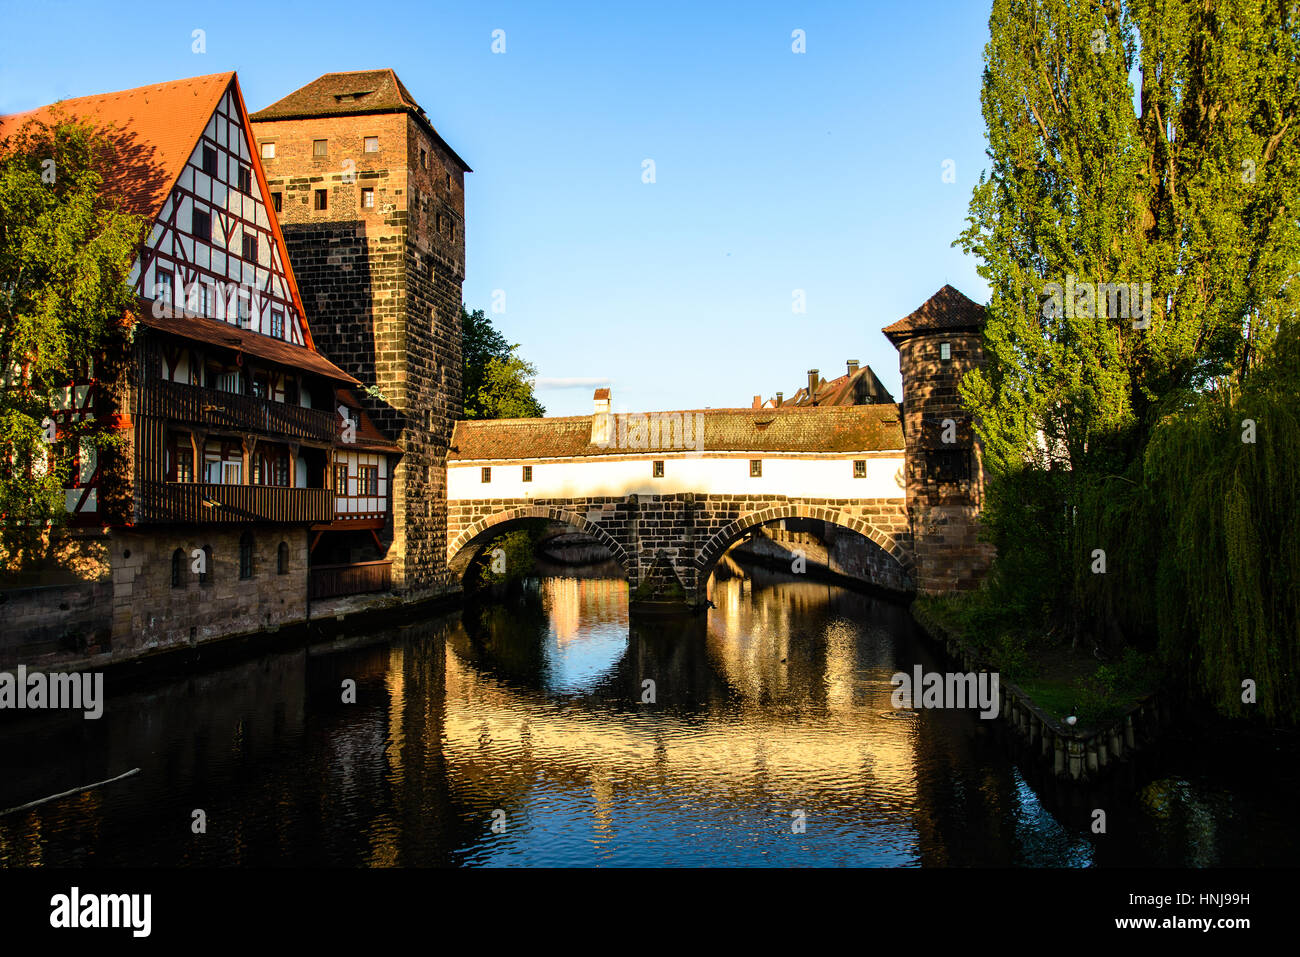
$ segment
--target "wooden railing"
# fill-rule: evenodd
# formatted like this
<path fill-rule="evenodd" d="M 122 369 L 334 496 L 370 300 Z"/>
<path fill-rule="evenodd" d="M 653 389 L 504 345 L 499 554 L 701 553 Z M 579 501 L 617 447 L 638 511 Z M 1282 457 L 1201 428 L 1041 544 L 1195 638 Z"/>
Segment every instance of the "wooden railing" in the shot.
<path fill-rule="evenodd" d="M 346 595 L 388 591 L 391 587 L 391 561 L 374 561 L 358 563 L 313 566 L 310 570 L 310 594 L 313 599 L 334 597 Z"/>
<path fill-rule="evenodd" d="M 333 491 L 328 489 L 310 489 L 268 486 L 151 482 L 142 482 L 141 487 L 141 518 L 146 522 L 211 523 L 252 522 L 295 523 L 323 523 L 333 520 Z"/>
<path fill-rule="evenodd" d="M 237 431 L 257 432 L 329 442 L 337 437 L 340 420 L 333 411 L 307 408 L 294 404 L 275 402 L 244 395 L 163 380 L 152 380 L 142 385 L 139 391 L 138 414 L 157 416 L 179 422 Z"/>

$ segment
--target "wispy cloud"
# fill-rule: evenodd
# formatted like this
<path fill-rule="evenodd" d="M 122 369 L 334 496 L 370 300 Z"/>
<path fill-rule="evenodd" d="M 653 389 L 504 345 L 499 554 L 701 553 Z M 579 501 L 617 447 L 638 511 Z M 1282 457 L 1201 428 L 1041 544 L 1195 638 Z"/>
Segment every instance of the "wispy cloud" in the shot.
<path fill-rule="evenodd" d="M 552 390 L 582 388 L 604 386 L 609 386 L 613 380 L 607 377 L 539 377 L 534 381 L 535 388 Z"/>

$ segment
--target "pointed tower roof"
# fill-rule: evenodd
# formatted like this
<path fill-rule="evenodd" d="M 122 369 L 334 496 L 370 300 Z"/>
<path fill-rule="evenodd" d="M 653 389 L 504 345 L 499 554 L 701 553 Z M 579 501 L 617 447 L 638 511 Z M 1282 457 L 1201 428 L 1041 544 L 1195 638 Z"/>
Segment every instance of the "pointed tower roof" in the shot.
<path fill-rule="evenodd" d="M 103 132 L 111 133 L 121 153 L 111 185 L 121 191 L 129 211 L 154 220 L 168 197 L 220 99 L 236 76 L 232 71 L 138 87 L 130 90 L 66 99 L 22 113 L 0 116 L 0 140 L 17 132 L 30 119 L 53 125 L 60 117 L 72 117 L 88 123 Z"/>
<path fill-rule="evenodd" d="M 897 346 L 907 339 L 919 333 L 965 330 L 977 331 L 983 327 L 985 316 L 985 307 L 973 301 L 950 285 L 945 285 L 914 312 L 883 328 L 883 333 Z"/>
<path fill-rule="evenodd" d="M 411 115 L 430 133 L 467 172 L 473 172 L 466 162 L 450 148 L 433 127 L 425 112 L 391 68 L 325 74 L 252 115 L 252 122 L 260 122 L 403 112 Z"/>

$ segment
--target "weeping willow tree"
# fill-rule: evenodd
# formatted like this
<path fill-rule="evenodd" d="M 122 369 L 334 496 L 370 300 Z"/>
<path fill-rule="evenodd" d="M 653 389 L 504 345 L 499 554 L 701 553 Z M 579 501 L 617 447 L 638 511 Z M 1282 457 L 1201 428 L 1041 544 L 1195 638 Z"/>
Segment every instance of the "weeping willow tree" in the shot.
<path fill-rule="evenodd" d="M 1185 685 L 1231 713 L 1242 710 L 1242 680 L 1256 680 L 1261 714 L 1300 719 L 1296 698 L 1296 476 L 1286 455 L 1294 446 L 1296 278 L 1300 265 L 1300 23 L 1290 0 L 994 0 L 982 93 L 991 167 L 973 191 L 968 226 L 957 242 L 976 256 L 992 290 L 984 339 L 988 366 L 965 377 L 961 392 L 983 438 L 990 483 L 984 522 L 1000 552 L 989 589 L 1044 634 L 1065 630 L 1105 648 L 1156 643 Z M 1255 419 L 1255 442 L 1242 442 L 1241 419 Z"/>

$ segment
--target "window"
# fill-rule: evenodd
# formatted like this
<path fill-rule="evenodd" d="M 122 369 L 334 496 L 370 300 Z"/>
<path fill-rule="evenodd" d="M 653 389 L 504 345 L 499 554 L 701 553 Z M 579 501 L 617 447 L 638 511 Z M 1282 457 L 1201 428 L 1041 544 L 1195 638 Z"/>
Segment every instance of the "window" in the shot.
<path fill-rule="evenodd" d="M 930 450 L 926 454 L 927 477 L 933 482 L 949 483 L 964 482 L 970 480 L 970 454 L 968 449 Z"/>
<path fill-rule="evenodd" d="M 361 189 L 361 206 L 364 208 L 374 208 L 374 189 L 370 187 L 366 187 Z"/>
<path fill-rule="evenodd" d="M 762 477 L 762 460 L 750 460 L 750 477 Z"/>
<path fill-rule="evenodd" d="M 491 483 L 491 467 L 482 467 L 481 472 L 481 483 Z"/>
<path fill-rule="evenodd" d="M 237 182 L 239 191 L 250 195 L 252 191 L 251 184 L 251 168 L 241 165 L 238 170 Z"/>
<path fill-rule="evenodd" d="M 275 158 L 276 154 L 276 146 L 274 142 L 263 142 L 261 145 L 261 157 L 264 159 L 268 159 Z"/>
<path fill-rule="evenodd" d="M 217 177 L 217 152 L 215 148 L 206 145 L 203 147 L 202 160 L 202 168 L 203 172 L 212 177 Z"/>
<path fill-rule="evenodd" d="M 348 494 L 348 468 L 346 464 L 336 464 L 334 475 L 334 486 L 337 495 L 344 496 Z"/>
<path fill-rule="evenodd" d="M 232 371 L 223 371 L 217 372 L 216 379 L 216 386 L 217 390 L 228 393 L 241 394 L 243 391 L 240 372 L 238 370 Z"/>
<path fill-rule="evenodd" d="M 284 400 L 286 404 L 295 405 L 300 405 L 299 383 L 296 377 L 286 375 L 284 388 L 285 394 Z"/>
<path fill-rule="evenodd" d="M 204 545 L 201 550 L 202 554 L 199 557 L 200 564 L 199 566 L 198 579 L 201 585 L 212 583 L 215 574 L 214 559 L 212 548 L 208 545 Z"/>
<path fill-rule="evenodd" d="M 947 362 L 951 360 L 951 346 L 949 342 L 944 342 L 940 344 L 940 361 Z"/>
<path fill-rule="evenodd" d="M 206 283 L 202 284 L 198 284 L 198 312 L 204 316 L 210 316 L 210 287 Z"/>
<path fill-rule="evenodd" d="M 358 496 L 378 496 L 379 485 L 378 480 L 378 466 L 360 466 L 358 470 Z"/>
<path fill-rule="evenodd" d="M 251 321 L 250 305 L 247 299 L 240 297 L 237 301 L 237 316 L 239 325 L 249 325 Z"/>
<path fill-rule="evenodd" d="M 327 209 L 327 190 L 323 189 L 318 189 L 314 191 L 314 209 L 319 211 Z"/>
<path fill-rule="evenodd" d="M 364 151 L 368 153 L 379 152 L 379 145 L 377 136 L 364 137 Z"/>
<path fill-rule="evenodd" d="M 269 387 L 269 377 L 267 372 L 252 372 L 252 393 L 254 397 L 263 400 L 268 399 Z"/>
<path fill-rule="evenodd" d="M 313 141 L 313 158 L 327 158 L 327 140 L 323 139 L 318 139 Z"/>
<path fill-rule="evenodd" d="M 664 460 L 654 460 L 652 468 L 652 477 L 656 478 L 660 478 L 664 477 Z"/>
<path fill-rule="evenodd" d="M 171 587 L 175 588 L 182 587 L 184 583 L 185 552 L 179 548 L 173 551 L 171 562 Z"/>
<path fill-rule="evenodd" d="M 865 478 L 867 473 L 866 464 L 866 460 L 854 460 L 853 465 L 853 474 L 854 478 Z"/>
<path fill-rule="evenodd" d="M 168 270 L 158 268 L 155 272 L 155 283 L 154 298 L 167 304 L 172 303 L 172 288 L 173 278 L 172 273 Z"/>
<path fill-rule="evenodd" d="M 194 209 L 192 215 L 191 234 L 196 238 L 206 240 L 211 240 L 211 213 Z"/>
<path fill-rule="evenodd" d="M 242 235 L 242 257 L 247 261 L 256 263 L 258 255 L 258 244 L 256 235 L 245 231 Z"/>
<path fill-rule="evenodd" d="M 252 534 L 246 532 L 241 536 L 239 544 L 239 579 L 249 579 L 253 577 L 253 558 L 254 544 Z"/>
<path fill-rule="evenodd" d="M 273 207 L 276 212 L 282 212 L 282 193 L 277 191 L 271 194 Z"/>
<path fill-rule="evenodd" d="M 270 335 L 277 338 L 284 339 L 284 311 L 272 308 L 270 312 Z"/>
<path fill-rule="evenodd" d="M 420 165 L 422 169 L 427 169 L 427 151 L 423 148 L 421 148 L 419 153 L 420 159 Z"/>
<path fill-rule="evenodd" d="M 533 471 L 532 466 L 522 466 L 522 482 L 531 482 L 533 478 Z"/>
<path fill-rule="evenodd" d="M 221 467 L 221 479 L 220 484 L 229 485 L 238 485 L 243 484 L 242 477 L 242 462 L 224 461 L 220 463 Z"/>
<path fill-rule="evenodd" d="M 445 182 L 446 186 L 449 191 L 452 189 L 452 182 L 451 177 L 449 173 L 445 174 Z"/>
<path fill-rule="evenodd" d="M 277 574 L 284 575 L 288 573 L 289 569 L 289 548 L 286 542 L 282 541 L 277 548 Z"/>
<path fill-rule="evenodd" d="M 169 437 L 168 446 L 168 468 L 166 477 L 168 481 L 190 483 L 194 481 L 194 458 L 193 449 L 188 435 L 174 434 Z"/>

